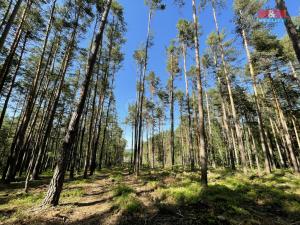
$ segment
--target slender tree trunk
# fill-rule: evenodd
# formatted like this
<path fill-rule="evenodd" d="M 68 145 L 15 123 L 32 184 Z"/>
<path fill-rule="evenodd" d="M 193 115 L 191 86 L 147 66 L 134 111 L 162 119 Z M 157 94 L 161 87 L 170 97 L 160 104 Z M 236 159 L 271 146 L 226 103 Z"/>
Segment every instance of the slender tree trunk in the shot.
<path fill-rule="evenodd" d="M 300 171 L 300 170 L 296 157 L 292 144 L 291 138 L 289 132 L 289 131 L 285 117 L 281 108 L 281 106 L 277 96 L 276 92 L 274 88 L 273 81 L 273 77 L 272 79 L 271 74 L 268 74 L 268 77 L 270 81 L 271 85 L 271 87 L 275 104 L 275 107 L 279 115 L 279 117 L 283 131 L 283 132 L 288 149 L 291 159 L 291 164 L 295 173 L 299 173 Z"/>
<path fill-rule="evenodd" d="M 142 119 L 143 107 L 145 87 L 145 81 L 147 69 L 148 61 L 148 50 L 150 43 L 150 32 L 152 16 L 152 10 L 150 7 L 149 11 L 148 20 L 147 36 L 146 40 L 145 53 L 144 66 L 143 64 L 142 74 L 141 95 L 139 100 L 139 104 L 138 111 L 139 111 L 138 116 L 139 114 L 138 123 L 138 129 L 137 148 L 137 152 L 140 153 L 141 141 L 142 135 L 141 130 L 142 132 L 142 125 L 143 117 Z M 136 175 L 139 175 L 139 170 L 136 170 Z M 139 165 L 139 163 L 136 164 Z"/>
<path fill-rule="evenodd" d="M 23 43 L 23 44 L 19 58 L 18 62 L 14 75 L 13 75 L 11 83 L 5 100 L 4 104 L 2 108 L 0 119 L 0 129 L 1 129 L 6 112 L 7 108 L 11 95 L 13 88 L 15 84 L 15 81 L 19 71 L 21 64 L 27 41 L 28 36 L 28 32 L 25 36 Z"/>
<path fill-rule="evenodd" d="M 151 143 L 152 159 L 152 167 L 154 170 L 155 166 L 155 153 L 154 138 L 154 122 L 152 125 L 152 129 L 151 134 L 152 132 L 151 137 Z M 154 119 L 154 114 L 152 111 L 152 113 Z"/>
<path fill-rule="evenodd" d="M 171 70 L 171 74 L 170 91 L 170 118 L 171 122 L 170 139 L 170 147 L 171 161 L 172 169 L 174 168 L 175 164 L 175 157 L 174 140 L 174 86 L 174 75 L 172 71 Z M 170 57 L 172 58 L 172 56 Z M 172 61 L 172 59 L 170 60 Z M 170 63 L 172 64 L 172 62 Z"/>
<path fill-rule="evenodd" d="M 248 46 L 248 42 L 246 34 L 244 29 L 242 29 L 242 34 L 244 45 L 244 47 L 246 52 L 247 58 L 249 65 L 250 73 L 252 78 L 252 82 L 254 93 L 256 109 L 258 116 L 258 121 L 260 138 L 263 151 L 264 155 L 265 169 L 267 173 L 271 173 L 270 157 L 265 134 L 264 129 L 264 125 L 262 119 L 261 111 L 259 103 L 257 90 L 256 83 L 256 78 L 253 65 L 251 56 L 250 51 Z"/>
<path fill-rule="evenodd" d="M 6 20 L 9 15 L 10 11 L 13 1 L 14 0 L 10 0 L 7 8 L 4 15 L 3 16 L 1 20 L 2 20 L 0 24 L 0 31 L 1 31 L 3 27 L 6 23 Z"/>
<path fill-rule="evenodd" d="M 225 52 L 223 46 L 221 38 L 217 20 L 214 2 L 213 0 L 212 5 L 213 13 L 216 29 L 218 36 L 219 42 L 219 46 L 221 50 L 221 56 L 223 67 L 226 83 L 230 101 L 231 111 L 235 127 L 235 129 L 237 137 L 238 145 L 241 156 L 241 160 L 244 173 L 247 173 L 247 165 L 246 161 L 245 152 L 246 152 L 244 147 L 242 133 L 238 117 L 237 115 L 232 93 L 231 86 L 231 82 L 229 76 L 228 70 L 227 69 L 227 65 L 225 61 Z"/>
<path fill-rule="evenodd" d="M 243 128 L 245 135 L 245 144 L 247 151 L 248 158 L 251 170 L 253 170 L 252 154 L 251 147 L 251 143 L 250 139 L 249 134 L 245 129 L 245 127 Z"/>
<path fill-rule="evenodd" d="M 25 135 L 31 118 L 34 106 L 34 100 L 36 95 L 38 83 L 39 83 L 42 68 L 42 64 L 44 59 L 45 51 L 46 53 L 46 48 L 52 25 L 52 22 L 54 18 L 54 14 L 55 6 L 56 1 L 54 1 L 52 7 L 51 14 L 46 32 L 46 34 L 43 45 L 41 56 L 38 64 L 36 73 L 33 82 L 32 86 L 29 92 L 28 98 L 26 104 L 23 121 L 22 122 L 15 136 L 17 136 L 16 137 L 11 146 L 11 148 L 13 152 L 8 168 L 5 180 L 9 182 L 14 179 L 14 175 L 16 170 L 16 168 L 15 164 L 20 152 L 23 147 Z"/>
<path fill-rule="evenodd" d="M 188 146 L 189 154 L 191 155 L 195 154 L 193 152 L 193 143 L 192 130 L 192 126 L 191 109 L 190 102 L 189 87 L 189 83 L 187 75 L 186 60 L 186 45 L 184 44 L 182 44 L 183 65 L 184 70 L 185 88 L 185 92 L 187 104 L 188 116 L 188 135 L 189 139 L 188 142 Z"/>
<path fill-rule="evenodd" d="M 296 118 L 293 114 L 292 116 L 292 105 L 290 99 L 290 97 L 288 93 L 284 84 L 284 82 L 282 82 L 282 86 L 284 90 L 285 96 L 288 103 L 289 109 L 289 115 L 292 122 L 293 128 L 295 135 L 296 140 L 297 142 L 298 148 L 300 151 L 300 141 L 297 128 L 296 122 Z M 300 168 L 300 165 L 299 166 Z"/>
<path fill-rule="evenodd" d="M 23 0 L 17 0 L 17 1 L 11 14 L 6 24 L 0 37 L 0 52 L 2 51 L 4 44 L 6 40 L 8 34 L 14 22 L 16 16 L 20 8 L 22 1 Z M 27 0 L 30 1 L 32 0 Z"/>
<path fill-rule="evenodd" d="M 200 133 L 198 123 L 199 125 L 199 119 L 197 111 L 196 94 L 194 90 L 192 94 L 193 110 L 193 115 L 192 119 L 194 127 L 193 130 L 194 128 L 195 135 L 194 133 L 195 141 L 195 146 L 199 147 L 198 148 L 198 151 L 195 151 L 191 152 L 190 159 L 190 163 L 192 169 L 192 166 L 195 170 L 195 161 L 198 162 L 199 166 L 201 166 L 199 161 L 199 157 L 200 141 Z"/>
<path fill-rule="evenodd" d="M 43 154 L 45 151 L 46 144 L 52 129 L 54 117 L 56 112 L 61 94 L 64 84 L 65 76 L 71 60 L 73 52 L 74 46 L 77 30 L 78 25 L 79 13 L 77 13 L 75 25 L 75 27 L 72 33 L 70 41 L 66 50 L 66 53 L 63 59 L 59 74 L 60 76 L 59 86 L 55 94 L 55 98 L 52 107 L 50 111 L 48 122 L 47 122 L 44 135 L 41 143 L 41 147 L 39 149 L 37 160 L 33 169 L 32 176 L 33 180 L 38 178 L 38 172 L 40 168 L 40 164 L 41 158 Z"/>
<path fill-rule="evenodd" d="M 202 88 L 201 73 L 200 56 L 199 52 L 198 25 L 198 19 L 196 9 L 196 5 L 195 0 L 192 0 L 193 15 L 194 29 L 194 39 L 195 51 L 195 55 L 197 74 L 197 78 L 198 100 L 199 122 L 199 130 L 200 144 L 199 149 L 200 153 L 201 175 L 201 183 L 203 186 L 207 186 L 207 155 L 206 146 L 205 133 L 204 120 L 203 99 Z"/>
<path fill-rule="evenodd" d="M 87 178 L 88 174 L 88 169 L 91 168 L 91 161 L 96 159 L 95 156 L 92 160 L 92 155 L 94 155 L 93 150 L 93 141 L 95 137 L 95 134 L 93 133 L 93 129 L 95 133 L 95 126 L 93 125 L 95 121 L 94 121 L 96 114 L 95 116 L 96 110 L 96 103 L 97 91 L 99 79 L 99 71 L 96 76 L 96 82 L 94 86 L 91 114 L 89 128 L 88 135 L 88 139 L 87 148 L 84 166 L 84 173 L 83 177 L 86 178 Z M 93 39 L 94 39 L 96 27 L 97 25 L 98 19 L 97 17 L 93 34 Z M 101 49 L 100 47 L 99 61 L 100 61 L 101 55 Z M 94 173 L 91 170 L 90 169 L 90 174 Z M 98 66 L 100 63 L 101 62 L 98 62 Z"/>
<path fill-rule="evenodd" d="M 93 144 L 92 156 L 90 168 L 90 176 L 93 175 L 94 172 L 96 168 L 96 156 L 99 142 L 100 138 L 101 131 L 102 119 L 103 109 L 105 96 L 105 89 L 102 94 L 99 97 L 99 102 L 98 113 L 99 121 L 97 125 L 97 129 L 96 136 L 95 140 Z"/>
<path fill-rule="evenodd" d="M 149 122 L 147 122 L 146 129 L 146 147 L 147 151 L 146 152 L 146 158 L 147 164 L 150 168 L 150 157 L 149 159 L 150 154 L 150 150 L 149 141 L 150 141 L 149 136 Z"/>
<path fill-rule="evenodd" d="M 99 162 L 99 169 L 103 168 L 102 167 L 102 163 L 104 150 L 105 141 L 106 139 L 107 129 L 109 121 L 109 116 L 110 108 L 112 101 L 112 97 L 113 99 L 112 92 L 111 95 L 110 95 L 108 104 L 106 114 L 105 124 L 103 133 L 103 137 L 100 149 Z"/>
<path fill-rule="evenodd" d="M 29 10 L 31 6 L 31 3 L 28 2 L 22 14 L 20 23 L 16 31 L 12 45 L 10 46 L 10 50 L 1 68 L 0 73 L 0 93 L 2 92 L 4 84 L 10 71 L 14 55 L 18 46 L 23 32 L 23 28 L 25 21 L 27 18 L 27 13 Z"/>
<path fill-rule="evenodd" d="M 92 135 L 93 130 L 93 126 L 95 114 L 95 109 L 96 99 L 97 91 L 98 75 L 97 77 L 96 84 L 95 84 L 93 96 L 92 103 L 91 115 L 90 120 L 88 135 L 87 151 L 86 154 L 84 168 L 84 173 L 83 177 L 86 178 L 87 178 L 88 172 L 88 168 L 90 167 L 91 153 L 92 143 L 92 139 L 93 133 Z"/>
<path fill-rule="evenodd" d="M 280 124 L 281 124 L 279 120 L 281 120 L 277 118 L 276 122 L 275 120 L 274 123 L 274 125 L 276 132 L 279 136 L 281 140 L 282 146 L 281 144 L 284 153 L 283 156 L 284 156 L 284 160 L 286 167 L 287 167 L 291 166 L 290 161 L 291 163 L 291 159 L 288 149 L 285 137 L 284 138 L 284 133 L 281 131 L 279 129 Z M 278 117 L 278 112 L 276 112 L 277 117 Z"/>
<path fill-rule="evenodd" d="M 67 164 L 68 155 L 78 129 L 79 122 L 83 111 L 89 88 L 90 81 L 93 73 L 94 66 L 96 61 L 99 48 L 102 41 L 105 26 L 107 22 L 108 13 L 109 13 L 112 0 L 107 0 L 107 1 L 101 20 L 98 32 L 93 43 L 92 49 L 90 54 L 88 60 L 85 79 L 82 85 L 82 89 L 79 102 L 75 110 L 72 115 L 67 132 L 64 139 L 63 145 L 60 152 L 61 154 L 59 158 L 51 181 L 45 198 L 42 205 L 51 205 L 55 206 L 58 204 L 63 185 L 64 178 Z"/>
<path fill-rule="evenodd" d="M 252 133 L 251 129 L 248 126 L 248 131 L 250 139 L 251 139 L 254 152 L 255 156 L 256 167 L 257 167 L 258 172 L 259 176 L 261 174 L 261 170 L 260 166 L 259 161 L 258 153 L 255 140 Z"/>
<path fill-rule="evenodd" d="M 280 164 L 283 169 L 285 166 L 285 165 L 282 154 L 279 144 L 277 137 L 276 130 L 275 132 L 273 120 L 270 117 L 269 119 L 271 127 L 275 142 L 276 146 L 276 147 L 280 161 Z"/>

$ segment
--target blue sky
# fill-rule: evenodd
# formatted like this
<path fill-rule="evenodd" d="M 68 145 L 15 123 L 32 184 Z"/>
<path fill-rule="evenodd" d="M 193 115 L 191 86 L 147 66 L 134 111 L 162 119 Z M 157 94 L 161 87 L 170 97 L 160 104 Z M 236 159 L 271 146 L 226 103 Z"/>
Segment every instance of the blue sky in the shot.
<path fill-rule="evenodd" d="M 126 36 L 127 41 L 123 48 L 125 55 L 123 66 L 117 74 L 115 94 L 116 95 L 117 109 L 120 124 L 123 122 L 127 115 L 128 104 L 135 102 L 136 88 L 136 65 L 132 56 L 134 51 L 145 41 L 147 28 L 147 8 L 144 4 L 144 0 L 119 0 L 119 2 L 124 8 L 126 24 L 128 30 Z M 181 18 L 192 20 L 191 4 L 191 0 L 187 0 L 185 7 L 180 9 L 173 4 L 173 0 L 164 0 L 167 5 L 166 10 L 157 12 L 153 18 L 152 29 L 154 36 L 154 45 L 149 52 L 149 60 L 148 71 L 153 70 L 160 78 L 164 86 L 168 77 L 166 69 L 166 52 L 165 48 L 169 45 L 171 39 L 176 38 L 177 31 L 176 26 L 177 21 Z M 237 37 L 234 33 L 234 26 L 231 21 L 233 17 L 233 9 L 232 11 L 233 0 L 227 0 L 224 9 L 218 11 L 218 16 L 219 24 L 221 29 L 225 29 L 229 38 Z M 215 30 L 213 19 L 210 7 L 206 7 L 204 11 L 200 12 L 199 21 L 202 27 L 202 35 L 200 39 L 200 53 L 203 54 L 205 47 L 205 40 L 210 32 Z M 291 16 L 299 16 L 300 8 L 300 0 L 285 0 Z M 281 38 L 286 33 L 283 23 L 278 23 L 274 28 L 273 32 Z M 130 144 L 131 134 L 130 128 L 122 124 L 124 131 L 124 136 Z M 183 79 L 178 78 L 176 82 L 176 87 L 183 89 Z M 270 0 L 265 7 L 273 8 L 275 4 L 275 0 Z M 243 43 L 238 39 L 235 43 L 239 46 Z M 244 53 L 241 47 L 241 57 L 243 58 Z"/>

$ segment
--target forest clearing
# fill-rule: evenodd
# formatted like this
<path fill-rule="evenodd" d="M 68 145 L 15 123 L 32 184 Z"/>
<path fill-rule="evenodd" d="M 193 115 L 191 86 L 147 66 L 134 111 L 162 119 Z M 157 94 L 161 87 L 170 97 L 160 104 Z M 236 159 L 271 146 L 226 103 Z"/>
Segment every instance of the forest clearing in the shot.
<path fill-rule="evenodd" d="M 0 0 L 0 220 L 0 224 L 15 225 L 81 224 L 94 225 L 157 225 L 231 224 L 236 225 L 300 225 L 300 0 Z"/>

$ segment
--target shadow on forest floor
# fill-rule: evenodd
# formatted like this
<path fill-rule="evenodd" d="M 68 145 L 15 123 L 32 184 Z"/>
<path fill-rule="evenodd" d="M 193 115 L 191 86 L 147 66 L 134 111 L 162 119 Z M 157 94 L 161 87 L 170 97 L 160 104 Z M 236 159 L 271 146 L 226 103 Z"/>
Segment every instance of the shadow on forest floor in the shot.
<path fill-rule="evenodd" d="M 0 198 L 0 224 L 28 224 L 51 225 L 57 224 L 80 225 L 86 224 L 91 225 L 105 224 L 110 225 L 131 225 L 150 224 L 166 225 L 213 224 L 264 224 L 269 225 L 300 224 L 300 178 L 293 175 L 287 171 L 277 171 L 270 175 L 258 176 L 254 174 L 248 176 L 228 170 L 212 170 L 209 175 L 210 183 L 206 189 L 202 188 L 199 183 L 199 174 L 194 172 L 151 171 L 144 171 L 139 178 L 120 170 L 115 170 L 110 173 L 106 171 L 102 174 L 98 174 L 92 178 L 87 180 L 78 179 L 67 183 L 63 192 L 61 205 L 55 208 L 32 211 L 32 207 L 36 207 L 43 197 L 44 191 L 36 195 L 20 196 L 14 196 L 17 200 L 11 198 L 6 200 L 5 196 Z M 31 211 L 32 215 L 20 216 L 17 207 L 25 207 L 28 201 L 32 203 L 27 205 Z M 6 203 L 13 207 L 4 207 Z M 32 191 L 37 191 L 37 185 Z"/>

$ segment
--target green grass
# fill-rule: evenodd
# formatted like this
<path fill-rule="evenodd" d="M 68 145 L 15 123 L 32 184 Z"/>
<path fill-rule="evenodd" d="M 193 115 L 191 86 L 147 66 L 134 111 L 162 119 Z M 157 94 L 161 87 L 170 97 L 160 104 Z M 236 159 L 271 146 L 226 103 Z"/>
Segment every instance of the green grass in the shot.
<path fill-rule="evenodd" d="M 67 189 L 62 192 L 61 195 L 61 196 L 63 200 L 66 199 L 70 199 L 79 198 L 83 196 L 84 195 L 84 191 L 83 188 L 77 187 L 72 189 Z"/>
<path fill-rule="evenodd" d="M 191 183 L 183 186 L 177 186 L 159 189 L 158 191 L 159 197 L 161 201 L 165 201 L 172 204 L 183 205 L 191 204 L 195 203 L 200 200 L 200 196 L 201 188 L 199 184 L 195 183 Z"/>
<path fill-rule="evenodd" d="M 28 217 L 28 213 L 25 211 L 32 208 L 36 208 L 40 206 L 45 196 L 45 192 L 35 192 L 25 193 L 21 191 L 15 193 L 13 192 L 5 198 L 3 197 L 0 198 L 1 202 L 0 207 L 0 222 L 5 221 L 9 219 L 9 221 L 20 220 L 24 219 Z M 61 194 L 61 203 L 71 201 L 78 200 L 82 197 L 84 193 L 83 188 L 79 187 L 69 189 L 65 189 Z"/>
<path fill-rule="evenodd" d="M 4 204 L 0 204 L 0 222 L 9 219 L 13 219 L 11 220 L 23 218 L 27 216 L 24 210 L 33 207 L 40 205 L 43 199 L 44 195 L 45 194 L 41 192 L 39 193 L 28 193 L 18 192 L 20 193 L 15 193 L 15 194 L 6 199 Z"/>
<path fill-rule="evenodd" d="M 176 172 L 166 169 L 161 171 L 157 170 L 143 170 L 140 177 L 136 181 L 137 186 L 147 190 L 141 193 L 150 200 L 163 218 L 182 214 L 185 220 L 198 221 L 204 224 L 266 224 L 270 221 L 276 220 L 276 224 L 281 225 L 295 223 L 300 220 L 300 177 L 294 175 L 288 170 L 278 170 L 269 175 L 258 176 L 254 171 L 246 175 L 242 173 L 224 169 L 218 169 L 210 170 L 209 177 L 209 184 L 207 188 L 202 188 L 200 184 L 200 176 L 199 171 L 193 172 Z M 26 221 L 30 215 L 27 211 L 40 205 L 45 195 L 45 179 L 33 184 L 29 194 L 22 193 L 23 183 L 15 183 L 0 190 L 0 222 L 11 222 L 22 220 Z M 110 200 L 115 209 L 135 215 L 142 215 L 142 209 L 147 209 L 140 199 L 141 195 L 137 193 L 134 188 L 130 186 L 135 179 L 124 179 L 124 170 L 118 169 L 105 174 L 107 181 L 112 183 L 108 187 L 114 198 Z M 59 207 L 62 211 L 70 203 L 70 207 L 74 207 L 73 202 L 81 202 L 90 183 L 94 182 L 99 179 L 96 175 L 88 179 L 79 178 L 65 183 L 60 203 L 67 204 Z M 35 188 L 44 187 L 41 189 Z"/>
<path fill-rule="evenodd" d="M 130 187 L 126 185 L 122 184 L 121 185 L 117 185 L 114 189 L 113 192 L 114 196 L 118 196 L 127 195 L 131 193 L 134 193 L 134 190 Z"/>
<path fill-rule="evenodd" d="M 21 207 L 19 206 L 26 207 L 31 206 L 41 202 L 44 196 L 44 194 L 42 193 L 24 193 L 20 192 L 22 193 L 18 193 L 10 198 L 7 203 L 0 205 L 0 209 L 12 207 Z"/>
<path fill-rule="evenodd" d="M 214 170 L 209 175 L 209 186 L 206 188 L 202 188 L 199 183 L 199 173 L 191 172 L 184 172 L 180 175 L 176 176 L 176 181 L 156 190 L 152 195 L 157 203 L 163 205 L 172 205 L 175 207 L 187 206 L 200 203 L 205 205 L 208 210 L 206 217 L 203 221 L 208 220 L 214 220 L 219 216 L 223 217 L 232 224 L 265 224 L 267 219 L 271 219 L 275 216 L 279 224 L 286 224 L 287 221 L 291 222 L 300 221 L 300 184 L 299 186 L 300 178 L 294 175 L 289 171 L 277 171 L 270 175 L 265 175 L 260 177 L 255 174 L 251 174 L 245 175 L 241 173 L 228 170 L 226 171 Z"/>
<path fill-rule="evenodd" d="M 117 196 L 114 200 L 114 207 L 124 211 L 124 212 L 128 213 L 132 213 L 140 211 L 141 207 L 142 209 L 142 204 L 140 200 L 133 194 L 125 193 L 127 194 L 120 195 L 122 196 Z"/>
<path fill-rule="evenodd" d="M 113 190 L 114 199 L 113 206 L 118 209 L 128 213 L 132 213 L 136 212 L 140 210 L 142 205 L 141 201 L 138 199 L 135 193 L 134 189 L 126 185 L 122 184 L 117 186 L 113 189 Z"/>

